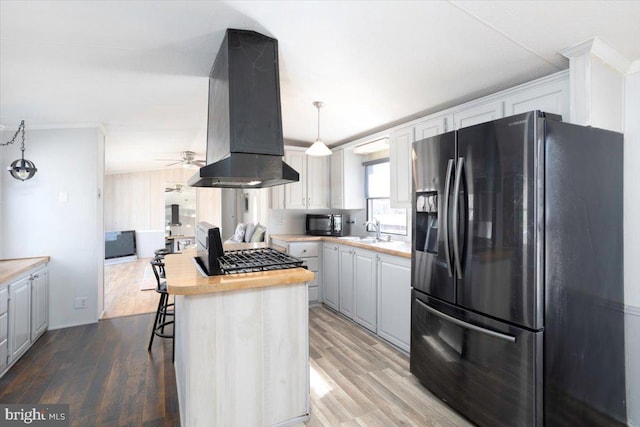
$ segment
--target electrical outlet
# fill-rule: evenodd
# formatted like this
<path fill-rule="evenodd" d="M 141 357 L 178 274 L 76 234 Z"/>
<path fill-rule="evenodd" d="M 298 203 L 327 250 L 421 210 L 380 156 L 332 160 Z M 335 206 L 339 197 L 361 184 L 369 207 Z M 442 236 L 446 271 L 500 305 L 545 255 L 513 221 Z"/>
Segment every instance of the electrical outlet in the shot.
<path fill-rule="evenodd" d="M 87 297 L 78 297 L 74 298 L 74 309 L 86 309 L 87 307 Z"/>
<path fill-rule="evenodd" d="M 282 224 L 284 223 L 284 219 L 281 215 L 279 218 L 279 223 Z"/>

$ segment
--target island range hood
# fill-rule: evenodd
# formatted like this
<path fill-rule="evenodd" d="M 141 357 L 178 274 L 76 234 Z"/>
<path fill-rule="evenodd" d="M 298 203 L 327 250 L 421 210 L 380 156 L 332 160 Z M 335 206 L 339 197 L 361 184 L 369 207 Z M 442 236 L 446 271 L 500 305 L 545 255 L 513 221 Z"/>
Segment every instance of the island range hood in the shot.
<path fill-rule="evenodd" d="M 259 188 L 291 183 L 299 180 L 299 174 L 282 160 L 284 153 L 280 97 L 277 40 L 252 31 L 228 29 L 209 76 L 209 94 L 206 165 L 188 180 L 188 185 L 198 187 L 242 188 Z"/>

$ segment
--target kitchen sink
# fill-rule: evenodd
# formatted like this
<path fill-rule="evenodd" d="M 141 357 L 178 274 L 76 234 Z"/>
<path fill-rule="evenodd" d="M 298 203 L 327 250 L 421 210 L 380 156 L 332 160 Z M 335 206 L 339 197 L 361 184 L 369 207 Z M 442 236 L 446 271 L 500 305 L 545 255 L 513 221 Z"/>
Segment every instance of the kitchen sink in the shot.
<path fill-rule="evenodd" d="M 343 240 L 364 243 L 373 243 L 390 244 L 390 245 L 403 243 L 399 241 L 392 241 L 385 239 L 378 239 L 374 237 L 348 236 L 344 236 L 342 237 L 338 237 L 338 239 Z"/>

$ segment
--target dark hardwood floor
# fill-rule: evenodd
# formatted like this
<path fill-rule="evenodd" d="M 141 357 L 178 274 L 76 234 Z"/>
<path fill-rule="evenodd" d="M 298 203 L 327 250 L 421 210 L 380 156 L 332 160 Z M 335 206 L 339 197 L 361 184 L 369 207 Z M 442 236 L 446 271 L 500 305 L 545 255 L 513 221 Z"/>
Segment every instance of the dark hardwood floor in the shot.
<path fill-rule="evenodd" d="M 95 324 L 46 332 L 36 343 L 0 380 L 0 403 L 64 403 L 70 405 L 70 425 L 79 427 L 94 426 L 179 426 L 179 412 L 174 370 L 171 358 L 171 341 L 156 338 L 151 354 L 146 351 L 154 313 L 132 316 L 103 320 Z"/>
<path fill-rule="evenodd" d="M 69 403 L 71 426 L 83 427 L 92 426 L 180 426 L 179 411 L 174 369 L 171 360 L 171 340 L 155 339 L 152 354 L 146 351 L 153 313 L 103 320 L 96 324 L 47 332 L 0 381 L 0 403 Z M 409 371 L 408 357 L 380 339 L 326 308 L 314 307 L 309 311 L 311 390 L 311 419 L 306 423 L 309 427 L 322 426 L 356 427 L 361 426 L 466 426 L 471 425 L 425 389 Z"/>

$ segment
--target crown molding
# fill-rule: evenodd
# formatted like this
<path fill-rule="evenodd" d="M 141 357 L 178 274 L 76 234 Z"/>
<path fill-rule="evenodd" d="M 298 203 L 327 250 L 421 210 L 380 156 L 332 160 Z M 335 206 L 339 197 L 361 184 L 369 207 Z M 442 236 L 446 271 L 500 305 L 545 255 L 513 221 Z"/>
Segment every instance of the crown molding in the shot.
<path fill-rule="evenodd" d="M 615 50 L 610 47 L 600 39 L 597 36 L 568 48 L 562 49 L 559 53 L 569 59 L 584 55 L 588 53 L 598 58 L 602 61 L 622 74 L 627 74 L 630 70 L 632 64 L 629 60 Z"/>

